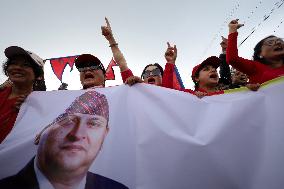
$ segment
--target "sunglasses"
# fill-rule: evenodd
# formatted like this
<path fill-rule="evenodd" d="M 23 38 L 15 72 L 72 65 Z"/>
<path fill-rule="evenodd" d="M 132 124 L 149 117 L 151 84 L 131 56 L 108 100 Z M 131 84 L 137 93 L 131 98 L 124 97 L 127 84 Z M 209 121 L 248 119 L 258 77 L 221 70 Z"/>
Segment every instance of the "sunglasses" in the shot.
<path fill-rule="evenodd" d="M 78 71 L 81 72 L 90 71 L 95 70 L 99 70 L 99 69 L 103 70 L 101 66 L 102 65 L 95 65 L 97 66 L 92 66 L 88 67 L 78 68 Z"/>
<path fill-rule="evenodd" d="M 143 79 L 147 78 L 151 76 L 161 76 L 161 72 L 160 72 L 159 68 L 156 68 L 150 71 L 151 70 L 148 70 L 144 71 L 143 76 L 142 74 L 143 78 Z"/>

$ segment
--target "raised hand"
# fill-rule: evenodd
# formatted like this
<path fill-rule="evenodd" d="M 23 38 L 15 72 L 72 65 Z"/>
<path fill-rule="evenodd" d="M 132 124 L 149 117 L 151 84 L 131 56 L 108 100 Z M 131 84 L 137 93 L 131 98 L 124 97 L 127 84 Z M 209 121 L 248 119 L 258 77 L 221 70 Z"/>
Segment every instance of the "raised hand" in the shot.
<path fill-rule="evenodd" d="M 168 63 L 170 63 L 175 64 L 175 63 L 177 56 L 177 49 L 175 44 L 174 47 L 171 46 L 169 42 L 167 42 L 168 47 L 165 53 L 165 58 Z"/>
<path fill-rule="evenodd" d="M 228 26 L 229 28 L 229 33 L 233 33 L 238 31 L 237 30 L 241 27 L 245 25 L 243 24 L 239 24 L 238 21 L 240 19 L 234 19 L 236 20 L 232 20 L 229 24 Z"/>
<path fill-rule="evenodd" d="M 221 41 L 220 45 L 222 49 L 222 52 L 225 53 L 227 48 L 228 40 L 228 39 L 222 36 L 221 35 L 222 39 L 222 43 Z"/>
<path fill-rule="evenodd" d="M 102 34 L 103 35 L 104 35 L 107 40 L 111 43 L 111 42 L 115 42 L 114 39 L 111 27 L 109 22 L 107 18 L 105 16 L 106 26 L 101 26 Z"/>

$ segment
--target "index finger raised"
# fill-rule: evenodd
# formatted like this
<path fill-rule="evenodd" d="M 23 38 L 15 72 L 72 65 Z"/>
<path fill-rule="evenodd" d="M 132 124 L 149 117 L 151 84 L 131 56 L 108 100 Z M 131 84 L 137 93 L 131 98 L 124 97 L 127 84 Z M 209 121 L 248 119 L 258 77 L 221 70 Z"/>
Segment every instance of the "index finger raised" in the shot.
<path fill-rule="evenodd" d="M 171 46 L 169 42 L 167 42 L 168 48 L 171 48 Z"/>
<path fill-rule="evenodd" d="M 110 24 L 106 16 L 105 18 L 105 22 L 106 20 L 107 27 L 110 27 Z"/>

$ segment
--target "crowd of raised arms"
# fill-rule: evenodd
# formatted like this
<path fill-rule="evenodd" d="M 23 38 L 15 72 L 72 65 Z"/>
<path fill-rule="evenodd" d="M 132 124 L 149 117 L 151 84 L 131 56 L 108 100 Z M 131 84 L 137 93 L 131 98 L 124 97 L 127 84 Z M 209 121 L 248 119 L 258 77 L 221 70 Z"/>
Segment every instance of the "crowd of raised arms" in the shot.
<path fill-rule="evenodd" d="M 177 47 L 168 43 L 165 53 L 165 70 L 160 64 L 156 63 L 147 65 L 142 72 L 141 77 L 134 76 L 118 46 L 109 22 L 106 17 L 106 25 L 101 27 L 102 34 L 108 42 L 113 54 L 113 58 L 119 66 L 123 82 L 131 86 L 137 83 L 145 83 L 187 92 L 200 98 L 213 95 L 223 94 L 224 90 L 242 87 L 246 87 L 253 91 L 257 91 L 261 84 L 270 80 L 284 75 L 284 42 L 281 38 L 271 35 L 266 37 L 257 43 L 254 49 L 252 61 L 239 56 L 237 45 L 238 29 L 244 25 L 239 23 L 238 19 L 232 21 L 228 24 L 229 30 L 228 38 L 223 37 L 220 44 L 223 52 L 219 57 L 211 56 L 207 58 L 193 68 L 191 77 L 195 86 L 195 90 L 187 89 L 179 89 L 175 88 L 173 80 L 174 68 L 177 56 Z M 40 57 L 35 54 L 20 47 L 15 46 L 11 46 L 5 49 L 5 54 L 7 59 L 3 64 L 3 71 L 8 78 L 6 82 L 1 85 L 0 92 L 0 143 L 3 141 L 13 128 L 20 106 L 32 91 L 45 91 L 44 72 L 43 68 L 44 62 Z M 80 73 L 80 79 L 83 89 L 101 87 L 105 87 L 105 68 L 98 58 L 90 54 L 82 54 L 76 58 L 75 65 Z M 220 68 L 219 75 L 216 68 Z M 60 89 L 66 88 L 66 86 L 61 86 Z"/>

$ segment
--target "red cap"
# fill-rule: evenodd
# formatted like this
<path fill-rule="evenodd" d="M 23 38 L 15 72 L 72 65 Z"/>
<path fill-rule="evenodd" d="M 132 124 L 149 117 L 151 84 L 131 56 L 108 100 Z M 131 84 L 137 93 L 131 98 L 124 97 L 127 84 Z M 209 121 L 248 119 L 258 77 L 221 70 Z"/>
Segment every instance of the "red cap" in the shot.
<path fill-rule="evenodd" d="M 211 65 L 215 68 L 218 68 L 220 66 L 221 62 L 221 61 L 218 57 L 214 56 L 211 56 L 209 57 L 200 64 L 196 65 L 193 69 L 192 72 L 192 76 L 191 76 L 193 81 L 195 82 L 195 79 L 194 78 L 199 71 L 205 66 L 207 65 Z"/>
<path fill-rule="evenodd" d="M 105 75 L 105 71 L 106 72 L 104 67 L 100 60 L 96 57 L 90 54 L 81 54 L 81 55 L 77 57 L 75 61 L 75 65 L 77 69 L 80 68 L 88 67 L 93 66 L 99 66 Z"/>

